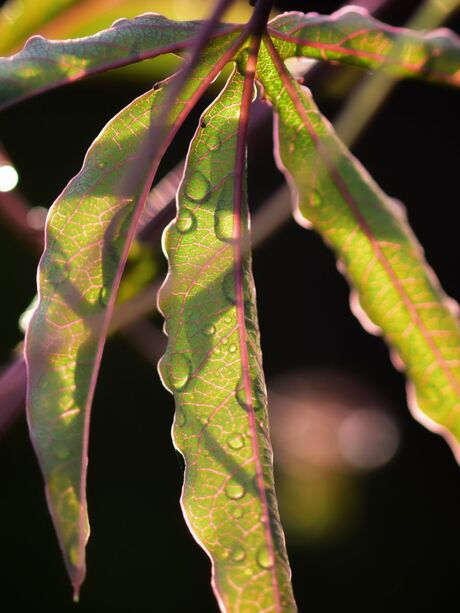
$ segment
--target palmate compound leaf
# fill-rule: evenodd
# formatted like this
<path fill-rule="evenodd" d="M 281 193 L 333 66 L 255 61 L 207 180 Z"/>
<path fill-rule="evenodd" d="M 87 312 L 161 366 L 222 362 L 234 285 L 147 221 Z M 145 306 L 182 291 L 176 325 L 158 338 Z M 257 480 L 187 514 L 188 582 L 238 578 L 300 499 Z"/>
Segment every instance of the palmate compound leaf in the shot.
<path fill-rule="evenodd" d="M 28 368 L 28 393 L 27 412 L 31 436 L 45 478 L 48 503 L 71 579 L 77 595 L 85 573 L 85 544 L 89 533 L 85 493 L 90 409 L 105 339 L 127 253 L 152 180 L 163 151 L 197 100 L 240 45 L 234 34 L 215 39 L 184 86 L 181 94 L 170 107 L 164 139 L 156 148 L 157 155 L 146 155 L 145 145 L 150 133 L 150 125 L 162 112 L 162 105 L 180 74 L 167 80 L 129 105 L 107 124 L 89 150 L 81 170 L 65 189 L 51 208 L 46 225 L 45 250 L 39 265 L 38 278 L 39 301 L 27 331 L 25 352 Z"/>
<path fill-rule="evenodd" d="M 280 168 L 286 175 L 295 197 L 295 216 L 301 225 L 312 225 L 335 251 L 343 270 L 356 290 L 352 297 L 354 312 L 369 331 L 383 333 L 393 353 L 394 361 L 405 369 L 408 378 L 409 404 L 416 417 L 429 428 L 444 435 L 460 461 L 460 327 L 454 303 L 444 295 L 434 274 L 425 262 L 422 250 L 410 229 L 401 205 L 384 194 L 361 165 L 350 153 L 335 134 L 331 125 L 319 112 L 308 90 L 300 86 L 291 78 L 271 41 L 267 37 L 258 66 L 258 77 L 275 112 L 275 152 Z"/>
<path fill-rule="evenodd" d="M 160 364 L 161 379 L 175 396 L 176 408 L 173 432 L 175 445 L 185 458 L 185 475 L 182 499 L 183 510 L 192 533 L 211 558 L 213 569 L 213 586 L 222 611 L 235 612 L 296 611 L 290 584 L 290 573 L 274 490 L 272 470 L 272 454 L 268 432 L 265 385 L 263 375 L 248 233 L 248 214 L 245 192 L 240 221 L 236 208 L 236 153 L 244 77 L 235 71 L 221 95 L 203 115 L 200 126 L 190 146 L 184 178 L 179 191 L 177 216 L 164 233 L 164 249 L 169 261 L 169 274 L 161 292 L 159 305 L 165 316 L 165 328 L 169 338 L 167 351 Z M 244 305 L 239 297 L 244 290 Z"/>
<path fill-rule="evenodd" d="M 157 14 L 152 13 L 139 16 L 131 20 L 121 19 L 115 22 L 112 27 L 88 37 L 59 41 L 48 40 L 40 36 L 31 37 L 20 52 L 10 57 L 0 58 L 0 109 L 5 108 L 23 99 L 41 92 L 102 72 L 168 53 L 179 52 L 188 46 L 196 37 L 202 22 L 177 22 Z M 236 31 L 240 26 L 220 26 L 219 36 L 229 31 Z"/>
<path fill-rule="evenodd" d="M 412 77 L 460 87 L 460 38 L 454 33 L 444 28 L 427 33 L 389 26 L 370 16 L 367 10 L 354 6 L 347 6 L 329 16 L 322 16 L 314 13 L 306 14 L 295 12 L 286 13 L 271 21 L 269 31 L 277 51 L 283 59 L 291 57 L 304 57 L 341 62 L 372 70 L 382 68 L 391 75 L 398 78 Z"/>

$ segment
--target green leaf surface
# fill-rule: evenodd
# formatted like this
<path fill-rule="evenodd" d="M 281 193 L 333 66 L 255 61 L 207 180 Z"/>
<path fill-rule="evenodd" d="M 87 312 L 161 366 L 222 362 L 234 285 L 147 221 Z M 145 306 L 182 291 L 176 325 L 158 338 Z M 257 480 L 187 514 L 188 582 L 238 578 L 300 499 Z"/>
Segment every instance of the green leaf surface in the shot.
<path fill-rule="evenodd" d="M 146 154 L 146 142 L 150 143 L 150 124 L 162 114 L 162 106 L 179 75 L 169 79 L 133 102 L 110 121 L 89 149 L 82 168 L 50 209 L 46 229 L 46 247 L 39 266 L 38 280 L 39 302 L 29 325 L 26 338 L 26 357 L 28 365 L 28 417 L 31 435 L 45 478 L 48 502 L 69 573 L 77 593 L 85 573 L 85 544 L 88 534 L 85 488 L 90 409 L 104 343 L 121 275 L 140 215 L 163 150 L 200 96 L 222 66 L 215 59 L 233 52 L 236 36 L 230 35 L 214 40 L 169 111 L 164 142 L 157 143 L 156 156 Z"/>
<path fill-rule="evenodd" d="M 308 57 L 322 60 L 342 62 L 372 70 L 382 68 L 394 77 L 412 77 L 455 86 L 460 86 L 460 37 L 445 28 L 426 33 L 387 25 L 370 16 L 365 9 L 358 7 L 346 7 L 329 16 L 321 16 L 314 13 L 306 14 L 296 12 L 286 13 L 270 21 L 270 31 L 275 47 L 283 59 L 291 57 Z"/>
<path fill-rule="evenodd" d="M 222 94 L 203 115 L 200 126 L 190 146 L 184 178 L 179 191 L 177 216 L 164 234 L 164 248 L 169 261 L 169 274 L 161 293 L 160 307 L 165 316 L 165 328 L 169 338 L 167 351 L 160 364 L 162 379 L 175 398 L 176 408 L 173 432 L 175 445 L 185 458 L 185 477 L 182 498 L 183 510 L 192 533 L 211 558 L 213 569 L 213 587 L 222 610 L 231 612 L 296 611 L 290 585 L 290 572 L 275 498 L 272 471 L 272 454 L 268 431 L 266 390 L 263 376 L 255 297 L 248 246 L 248 214 L 245 194 L 240 222 L 235 206 L 235 178 L 236 154 L 244 78 L 237 72 L 232 76 Z M 244 294 L 244 304 L 237 296 L 242 287 Z"/>
<path fill-rule="evenodd" d="M 297 220 L 304 225 L 312 225 L 336 252 L 342 269 L 357 291 L 351 300 L 355 312 L 367 328 L 375 332 L 381 331 L 392 349 L 395 363 L 404 368 L 409 380 L 409 400 L 415 416 L 430 428 L 445 435 L 459 460 L 460 420 L 460 331 L 456 308 L 444 294 L 434 274 L 425 262 L 422 250 L 409 228 L 402 206 L 384 194 L 364 169 L 339 140 L 328 121 L 320 114 L 307 89 L 299 86 L 289 75 L 271 43 L 267 41 L 271 53 L 264 47 L 258 67 L 258 76 L 276 113 L 276 153 L 280 167 L 285 173 L 295 195 Z"/>
<path fill-rule="evenodd" d="M 10 58 L 0 58 L 0 109 L 15 103 L 24 98 L 85 77 L 163 54 L 183 50 L 196 36 L 202 26 L 200 22 L 177 22 L 155 14 L 146 14 L 132 20 L 121 19 L 114 23 L 112 27 L 97 34 L 80 39 L 61 41 L 49 41 L 40 36 L 34 36 L 28 41 L 23 50 Z"/>

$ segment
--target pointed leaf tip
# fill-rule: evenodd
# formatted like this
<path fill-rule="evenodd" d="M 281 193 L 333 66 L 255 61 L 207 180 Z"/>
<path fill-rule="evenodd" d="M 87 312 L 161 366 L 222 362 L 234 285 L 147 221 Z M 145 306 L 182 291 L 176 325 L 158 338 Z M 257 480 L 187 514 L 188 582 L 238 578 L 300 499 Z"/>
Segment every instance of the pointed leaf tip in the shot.
<path fill-rule="evenodd" d="M 212 561 L 212 584 L 221 610 L 242 613 L 246 611 L 294 612 L 296 608 L 290 583 L 290 571 L 274 491 L 271 448 L 269 440 L 265 385 L 261 365 L 261 353 L 250 255 L 247 251 L 249 224 L 245 184 L 241 194 L 237 190 L 236 172 L 245 177 L 245 159 L 239 169 L 235 167 L 244 78 L 236 71 L 222 93 L 205 112 L 190 147 L 183 181 L 179 190 L 177 215 L 164 234 L 164 247 L 169 260 L 169 275 L 159 298 L 169 336 L 167 351 L 160 365 L 162 380 L 174 394 L 176 406 L 173 433 L 175 446 L 184 456 L 186 465 L 181 503 L 189 528 Z"/>
<path fill-rule="evenodd" d="M 162 146 L 169 142 L 217 73 L 216 57 L 225 58 L 234 51 L 236 34 L 214 40 L 183 87 L 180 100 L 176 100 L 166 120 L 165 133 L 156 153 L 145 154 L 145 142 L 150 136 L 150 126 L 160 115 L 175 75 L 131 103 L 107 124 L 89 150 L 81 170 L 55 202 L 47 218 L 45 249 L 38 270 L 38 303 L 27 330 L 25 348 L 28 373 L 27 412 L 30 434 L 45 478 L 47 501 L 74 590 L 77 595 L 85 574 L 85 547 L 89 532 L 86 504 L 86 478 L 91 406 L 104 345 L 123 268 L 148 191 L 161 158 Z"/>

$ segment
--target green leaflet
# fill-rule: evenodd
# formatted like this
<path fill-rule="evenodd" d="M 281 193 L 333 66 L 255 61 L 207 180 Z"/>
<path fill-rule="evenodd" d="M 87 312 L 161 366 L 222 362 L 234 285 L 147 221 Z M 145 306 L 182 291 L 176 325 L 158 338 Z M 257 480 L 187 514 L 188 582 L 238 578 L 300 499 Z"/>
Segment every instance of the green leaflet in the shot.
<path fill-rule="evenodd" d="M 265 385 L 262 370 L 254 288 L 248 246 L 248 210 L 244 201 L 241 242 L 235 241 L 234 184 L 237 136 L 244 78 L 236 71 L 220 96 L 204 114 L 189 151 L 184 178 L 179 191 L 177 217 L 164 234 L 164 248 L 169 260 L 169 275 L 161 292 L 160 306 L 166 320 L 165 326 L 169 339 L 167 351 L 159 366 L 164 384 L 174 393 L 176 406 L 173 434 L 175 444 L 186 460 L 182 505 L 189 525 L 196 538 L 211 558 L 213 566 L 213 585 L 222 610 L 233 612 L 296 611 L 290 585 L 290 572 L 275 498 L 272 471 L 272 454 L 268 432 Z M 237 304 L 238 263 L 242 259 L 245 306 Z M 247 353 L 249 360 L 248 384 L 252 389 L 252 399 L 245 397 L 243 353 Z M 243 326 L 238 323 L 239 309 L 244 309 Z"/>
<path fill-rule="evenodd" d="M 45 250 L 40 263 L 38 276 L 39 302 L 28 329 L 25 350 L 28 367 L 28 417 L 31 435 L 45 478 L 48 502 L 69 573 L 77 593 L 85 573 L 84 549 L 88 534 L 85 488 L 90 409 L 101 356 L 121 274 L 142 208 L 161 155 L 147 157 L 144 152 L 151 121 L 161 114 L 161 104 L 167 97 L 173 77 L 133 102 L 110 121 L 90 148 L 80 171 L 53 205 L 47 220 Z M 212 78 L 216 69 L 216 55 L 221 58 L 234 43 L 234 35 L 215 40 L 184 87 L 180 97 L 170 109 L 166 142 L 176 131 L 200 94 Z"/>
<path fill-rule="evenodd" d="M 435 30 L 429 33 L 421 33 L 402 28 L 389 26 L 371 17 L 367 11 L 359 7 L 346 7 L 329 16 L 323 16 L 296 12 L 286 13 L 270 22 L 270 32 L 275 46 L 283 59 L 303 56 L 322 60 L 339 61 L 372 70 L 383 68 L 394 77 L 413 77 L 456 86 L 460 86 L 460 40 L 457 35 L 446 29 Z"/>
<path fill-rule="evenodd" d="M 351 282 L 357 289 L 360 305 L 375 326 L 381 329 L 398 360 L 402 362 L 410 382 L 409 391 L 410 405 L 419 419 L 431 428 L 446 435 L 459 459 L 457 443 L 460 438 L 460 332 L 458 320 L 433 273 L 424 260 L 422 249 L 409 229 L 402 208 L 382 192 L 363 168 L 338 139 L 329 123 L 319 112 L 308 91 L 293 81 L 273 47 L 268 51 L 263 47 L 258 67 L 258 76 L 264 87 L 267 98 L 273 105 L 277 120 L 276 137 L 278 146 L 276 156 L 296 195 L 296 217 L 303 226 L 311 223 L 335 251 Z M 363 314 L 356 300 L 358 315 Z"/>
<path fill-rule="evenodd" d="M 85 38 L 62 41 L 49 41 L 40 36 L 34 36 L 28 40 L 23 50 L 9 58 L 0 58 L 0 109 L 13 104 L 24 98 L 61 85 L 101 72 L 163 54 L 181 50 L 195 38 L 201 26 L 200 22 L 177 22 L 155 14 L 145 14 L 132 20 L 122 19 L 115 22 L 111 28 Z"/>

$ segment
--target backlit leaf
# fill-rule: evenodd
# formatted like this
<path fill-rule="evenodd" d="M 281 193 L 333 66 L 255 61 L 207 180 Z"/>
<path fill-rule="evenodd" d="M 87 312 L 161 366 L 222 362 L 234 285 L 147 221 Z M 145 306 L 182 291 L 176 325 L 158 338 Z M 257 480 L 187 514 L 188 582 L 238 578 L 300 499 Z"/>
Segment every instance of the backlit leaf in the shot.
<path fill-rule="evenodd" d="M 169 337 L 167 352 L 161 362 L 160 371 L 165 384 L 175 396 L 176 408 L 173 433 L 175 444 L 186 460 L 182 504 L 187 522 L 195 537 L 211 558 L 213 569 L 213 586 L 222 610 L 231 612 L 296 611 L 290 584 L 290 572 L 275 498 L 272 471 L 272 453 L 269 439 L 265 389 L 250 255 L 248 251 L 248 214 L 246 201 L 239 217 L 236 192 L 236 154 L 244 78 L 236 71 L 221 95 L 204 114 L 189 151 L 184 178 L 179 191 L 177 216 L 165 233 L 164 245 L 169 261 L 169 274 L 161 293 L 160 306 L 166 320 L 165 327 Z"/>
<path fill-rule="evenodd" d="M 414 77 L 456 86 L 460 86 L 460 37 L 445 28 L 426 33 L 421 33 L 403 28 L 389 26 L 370 16 L 365 9 L 358 7 L 346 7 L 329 16 L 321 16 L 313 13 L 305 14 L 296 12 L 283 14 L 270 22 L 270 31 L 275 46 L 283 59 L 303 56 L 318 59 L 342 62 L 373 70 L 383 67 L 385 71 L 395 77 Z"/>
<path fill-rule="evenodd" d="M 410 405 L 417 417 L 432 429 L 445 435 L 459 459 L 460 421 L 460 330 L 457 315 L 452 302 L 444 295 L 434 274 L 425 262 L 422 250 L 409 228 L 402 207 L 383 193 L 360 164 L 347 150 L 335 134 L 329 122 L 319 113 L 308 90 L 299 86 L 289 75 L 275 49 L 268 40 L 270 53 L 264 48 L 257 73 L 276 114 L 276 153 L 280 168 L 285 172 L 296 199 L 296 217 L 302 225 L 312 224 L 335 251 L 344 270 L 357 292 L 352 301 L 356 313 L 367 328 L 383 332 L 392 350 L 396 362 L 403 366 L 410 381 L 409 392 Z"/>
<path fill-rule="evenodd" d="M 90 148 L 80 172 L 69 184 L 53 206 L 48 217 L 46 231 L 46 247 L 40 263 L 38 276 L 39 302 L 29 325 L 26 340 L 26 357 L 28 365 L 28 417 L 32 439 L 45 477 L 48 502 L 71 578 L 77 593 L 85 572 L 84 550 L 88 534 L 85 487 L 90 409 L 104 343 L 124 263 L 152 180 L 164 149 L 198 99 L 233 51 L 236 37 L 225 36 L 214 41 L 185 85 L 181 95 L 170 107 L 164 141 L 157 144 L 155 156 L 146 154 L 146 139 L 150 137 L 150 121 L 161 115 L 161 106 L 177 77 L 173 77 L 133 102 L 110 121 Z M 216 63 L 216 55 L 222 59 Z"/>
<path fill-rule="evenodd" d="M 200 28 L 200 22 L 176 22 L 155 14 L 146 14 L 131 20 L 121 19 L 114 23 L 112 27 L 97 34 L 80 39 L 61 41 L 49 41 L 37 35 L 28 40 L 23 50 L 10 58 L 0 58 L 0 110 L 24 98 L 85 77 L 163 54 L 183 50 L 196 36 Z"/>

